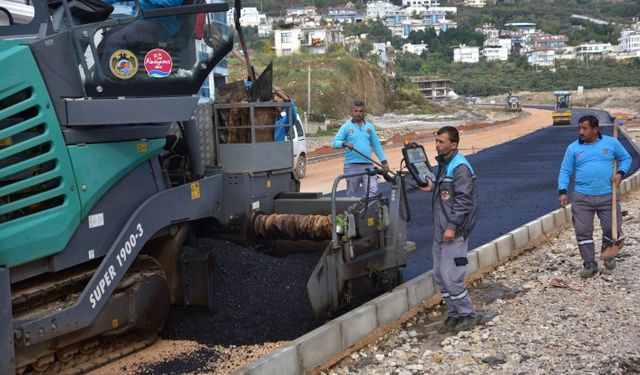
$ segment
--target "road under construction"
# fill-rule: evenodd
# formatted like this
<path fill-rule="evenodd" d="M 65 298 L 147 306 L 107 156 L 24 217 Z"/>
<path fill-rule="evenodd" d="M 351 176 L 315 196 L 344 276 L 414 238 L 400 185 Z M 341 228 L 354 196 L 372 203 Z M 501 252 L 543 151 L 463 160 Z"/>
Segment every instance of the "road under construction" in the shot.
<path fill-rule="evenodd" d="M 142 374 L 187 371 L 198 369 L 228 369 L 212 373 L 223 373 L 256 359 L 246 352 L 248 347 L 253 349 L 258 345 L 292 340 L 321 325 L 322 321 L 315 318 L 307 303 L 302 302 L 305 282 L 319 254 L 301 253 L 274 261 L 268 256 L 256 258 L 243 257 L 242 253 L 248 251 L 232 244 L 225 244 L 228 248 L 217 258 L 222 264 L 227 281 L 220 285 L 219 297 L 226 299 L 214 315 L 204 311 L 174 310 L 160 337 L 176 342 L 191 341 L 205 344 L 203 348 L 176 357 L 148 363 L 133 373 Z M 479 175 L 480 195 L 478 223 L 469 243 L 471 250 L 553 210 L 558 208 L 556 186 L 559 166 L 567 145 L 577 138 L 577 128 L 573 126 L 553 127 L 549 126 L 510 141 L 467 156 Z M 411 219 L 408 224 L 408 240 L 416 242 L 416 250 L 409 254 L 408 265 L 403 271 L 404 282 L 431 269 L 431 195 L 411 187 L 408 196 L 411 209 Z M 611 134 L 611 125 L 605 121 L 610 117 L 606 111 L 579 110 L 573 115 L 595 114 L 602 120 L 602 134 Z M 638 168 L 640 157 L 622 136 L 621 141 L 634 157 L 629 175 Z M 234 359 L 234 354 L 224 353 L 218 348 L 236 346 L 239 358 Z M 380 190 L 385 196 L 389 191 L 389 185 L 382 183 Z M 234 281 L 244 280 L 244 285 L 239 289 Z M 336 159 L 320 162 L 336 164 Z M 294 273 L 289 271 L 295 268 L 301 271 Z M 236 285 L 232 292 L 226 288 Z"/>

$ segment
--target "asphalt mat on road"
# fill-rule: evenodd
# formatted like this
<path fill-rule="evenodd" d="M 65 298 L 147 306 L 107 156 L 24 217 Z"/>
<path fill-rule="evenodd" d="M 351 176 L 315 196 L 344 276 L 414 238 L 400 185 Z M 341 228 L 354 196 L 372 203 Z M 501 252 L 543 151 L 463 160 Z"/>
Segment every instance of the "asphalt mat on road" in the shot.
<path fill-rule="evenodd" d="M 223 368 L 230 359 L 224 348 L 236 346 L 249 350 L 256 344 L 291 340 L 321 325 L 323 321 L 314 317 L 306 298 L 306 282 L 320 254 L 316 253 L 297 254 L 281 258 L 273 257 L 259 251 L 216 239 L 212 245 L 215 250 L 216 275 L 215 312 L 210 312 L 205 309 L 186 309 L 174 308 L 161 335 L 164 339 L 193 341 L 206 346 L 191 353 L 156 363 L 149 363 L 141 368 L 121 370 L 126 373 L 146 374 L 167 373 L 193 373 L 206 368 Z M 469 239 L 471 250 L 557 208 L 557 173 L 567 145 L 577 138 L 578 131 L 576 125 L 545 128 L 507 143 L 489 148 L 476 154 L 467 156 L 479 177 L 479 214 L 476 228 Z M 408 280 L 432 268 L 431 249 L 432 237 L 431 194 L 414 189 L 408 192 L 412 218 L 408 225 L 408 238 L 416 243 L 416 250 L 409 255 L 408 266 L 404 271 L 404 281 Z M 629 175 L 639 167 L 639 158 L 627 141 L 621 137 L 621 141 L 632 154 L 633 162 Z M 388 194 L 390 187 L 386 182 L 380 185 L 381 192 Z M 611 135 L 611 127 L 602 126 L 602 133 Z"/>
<path fill-rule="evenodd" d="M 493 240 L 524 224 L 548 213 L 558 208 L 557 195 L 557 179 L 560 165 L 567 145 L 577 139 L 578 131 L 576 126 L 564 126 L 562 127 L 548 127 L 501 145 L 495 146 L 467 157 L 478 176 L 479 192 L 479 206 L 477 224 L 469 239 L 469 249 L 475 248 Z M 433 237 L 431 229 L 432 223 L 431 193 L 414 190 L 409 195 L 411 214 L 411 221 L 408 225 L 408 239 L 416 243 L 416 250 L 409 255 L 408 265 L 403 274 L 406 281 L 432 269 L 431 245 Z M 640 160 L 627 140 L 620 136 L 621 142 L 632 155 L 633 161 L 629 175 L 639 167 Z M 611 135 L 613 128 L 602 126 L 602 134 Z M 382 192 L 390 188 L 383 183 Z M 464 135 L 460 143 L 464 145 Z"/>

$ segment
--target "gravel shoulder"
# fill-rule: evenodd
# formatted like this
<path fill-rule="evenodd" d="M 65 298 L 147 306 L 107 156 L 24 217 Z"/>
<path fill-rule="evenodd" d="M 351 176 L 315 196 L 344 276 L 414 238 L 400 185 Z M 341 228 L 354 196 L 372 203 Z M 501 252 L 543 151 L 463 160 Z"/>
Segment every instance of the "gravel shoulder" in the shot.
<path fill-rule="evenodd" d="M 617 257 L 618 267 L 610 272 L 602 271 L 595 277 L 584 280 L 577 275 L 582 266 L 572 227 L 567 229 L 487 275 L 472 285 L 471 295 L 482 317 L 482 323 L 470 331 L 443 335 L 435 332 L 443 318 L 442 307 L 421 313 L 372 344 L 354 353 L 323 373 L 332 375 L 361 374 L 549 374 L 621 374 L 640 373 L 640 291 L 640 191 L 623 197 L 622 209 L 629 211 L 623 225 L 626 236 L 625 247 Z M 601 232 L 597 228 L 594 237 L 599 248 Z M 573 288 L 554 286 L 559 279 Z"/>

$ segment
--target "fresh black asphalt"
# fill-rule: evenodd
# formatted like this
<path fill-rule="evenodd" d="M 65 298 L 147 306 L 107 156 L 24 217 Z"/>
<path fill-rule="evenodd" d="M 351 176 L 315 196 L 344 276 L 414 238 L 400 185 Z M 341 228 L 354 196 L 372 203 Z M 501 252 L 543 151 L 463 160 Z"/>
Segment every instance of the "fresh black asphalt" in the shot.
<path fill-rule="evenodd" d="M 166 339 L 194 341 L 206 346 L 200 350 L 139 368 L 136 374 L 179 373 L 192 373 L 204 368 L 223 368 L 228 361 L 229 351 L 223 348 L 295 339 L 321 325 L 324 320 L 314 317 L 306 297 L 306 283 L 321 253 L 299 253 L 280 258 L 275 257 L 222 240 L 213 240 L 212 244 L 203 245 L 208 249 L 215 248 L 215 290 L 213 312 L 202 309 L 184 309 L 174 307 L 160 336 Z M 468 156 L 479 177 L 479 214 L 477 226 L 469 239 L 471 250 L 557 208 L 557 175 L 566 146 L 578 137 L 575 118 L 571 126 L 549 127 L 512 141 Z M 408 267 L 404 271 L 405 281 L 431 269 L 431 245 L 432 237 L 431 194 L 413 189 L 409 194 L 412 219 L 408 224 L 408 240 L 416 241 L 417 249 L 409 255 Z M 638 168 L 638 156 L 625 140 L 621 139 L 634 158 L 632 171 Z M 601 111 L 597 116 L 608 123 L 609 115 Z M 389 185 L 385 183 L 379 189 L 386 195 L 389 191 Z M 602 127 L 603 134 L 611 134 L 611 127 Z M 464 133 L 460 145 L 464 148 Z M 251 351 L 251 347 L 242 348 Z"/>
<path fill-rule="evenodd" d="M 612 135 L 612 129 L 608 114 L 602 111 L 588 110 L 574 110 L 572 125 L 547 127 L 507 143 L 496 146 L 466 157 L 477 173 L 479 186 L 479 209 L 476 227 L 470 236 L 469 243 L 470 250 L 486 243 L 558 208 L 557 180 L 559 169 L 566 147 L 578 137 L 577 118 L 582 115 L 591 113 L 600 118 L 602 134 Z M 432 268 L 431 244 L 432 240 L 431 194 L 415 190 L 409 193 L 411 220 L 408 226 L 408 240 L 416 242 L 416 250 L 409 255 L 408 264 L 403 274 L 406 281 Z M 621 136 L 620 140 L 633 157 L 633 163 L 629 175 L 639 167 L 639 158 L 627 140 Z M 460 147 L 464 147 L 464 135 L 462 133 Z M 389 189 L 384 184 L 380 190 Z"/>

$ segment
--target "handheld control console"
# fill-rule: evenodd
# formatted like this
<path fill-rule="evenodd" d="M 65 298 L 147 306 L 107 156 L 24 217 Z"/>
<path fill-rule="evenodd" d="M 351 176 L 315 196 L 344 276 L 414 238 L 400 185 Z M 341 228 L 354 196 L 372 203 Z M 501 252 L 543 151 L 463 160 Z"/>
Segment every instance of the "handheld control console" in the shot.
<path fill-rule="evenodd" d="M 423 146 L 416 143 L 407 143 L 402 150 L 402 151 L 405 162 L 410 173 L 420 188 L 421 187 L 426 187 L 429 180 L 431 183 L 435 182 L 435 176 L 429 163 Z"/>

